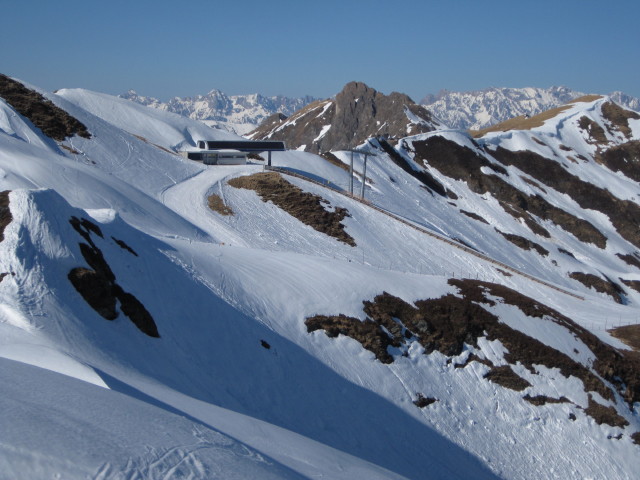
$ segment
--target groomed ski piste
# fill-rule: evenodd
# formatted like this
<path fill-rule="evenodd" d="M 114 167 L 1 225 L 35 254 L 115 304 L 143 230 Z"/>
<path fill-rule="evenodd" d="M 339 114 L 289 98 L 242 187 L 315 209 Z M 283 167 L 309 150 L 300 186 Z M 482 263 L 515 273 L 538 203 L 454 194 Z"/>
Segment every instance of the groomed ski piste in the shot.
<path fill-rule="evenodd" d="M 72 137 L 57 145 L 0 98 L 0 190 L 8 190 L 10 215 L 0 252 L 0 373 L 4 387 L 0 396 L 0 478 L 296 478 L 592 478 L 627 479 L 640 469 L 640 457 L 631 435 L 640 430 L 636 405 L 627 409 L 619 393 L 607 398 L 585 388 L 581 380 L 544 366 L 511 365 L 531 386 L 518 392 L 486 380 L 487 364 L 468 361 L 472 353 L 497 365 L 507 365 L 501 341 L 482 338 L 455 357 L 429 352 L 414 338 L 390 352 L 395 361 L 384 363 L 352 337 L 308 330 L 304 320 L 317 315 L 344 315 L 364 320 L 363 303 L 385 292 L 409 303 L 460 293 L 450 279 L 470 279 L 503 285 L 559 312 L 616 349 L 630 348 L 605 331 L 613 325 L 638 323 L 638 293 L 629 289 L 623 305 L 566 277 L 565 271 L 587 263 L 611 277 L 640 278 L 610 253 L 631 250 L 602 213 L 592 212 L 591 220 L 607 233 L 608 245 L 604 250 L 582 242 L 548 221 L 553 241 L 573 252 L 574 258 L 554 251 L 547 258 L 497 238 L 494 228 L 520 233 L 527 229 L 489 197 L 480 203 L 464 183 L 437 177 L 459 196 L 454 210 L 448 199 L 432 195 L 379 151 L 369 159 L 365 197 L 374 204 L 442 236 L 463 242 L 491 258 L 576 294 L 580 299 L 517 275 L 506 276 L 495 265 L 415 229 L 361 203 L 315 183 L 287 176 L 287 181 L 328 201 L 326 208 L 344 207 L 350 213 L 342 222 L 356 247 L 317 231 L 250 190 L 229 186 L 229 179 L 263 172 L 264 165 L 206 167 L 170 152 L 198 141 L 237 138 L 194 121 L 99 93 L 75 89 L 42 94 L 87 126 L 92 138 Z M 147 336 L 122 312 L 111 322 L 99 315 L 69 282 L 69 272 L 88 263 L 81 243 L 89 242 L 69 220 L 85 219 L 85 233 L 109 267 L 119 287 L 137 298 L 155 321 L 160 338 Z M 498 301 L 485 308 L 509 326 L 590 367 L 595 353 L 573 332 L 547 317 L 533 318 L 514 305 Z M 346 190 L 349 173 L 313 154 L 291 151 L 273 154 L 273 164 Z M 627 197 L 638 196 L 638 184 L 616 173 L 606 178 L 593 165 L 576 172 Z M 626 427 L 599 424 L 585 412 L 592 400 L 614 409 L 629 423 Z M 528 140 L 530 133 L 486 136 L 487 146 L 527 141 L 528 149 L 544 148 Z M 222 216 L 206 205 L 209 194 L 219 195 L 234 215 Z M 463 132 L 445 131 L 433 134 L 476 148 Z M 569 400 L 537 406 L 522 400 L 524 394 Z M 551 193 L 568 211 L 578 211 L 571 199 Z M 471 211 L 488 220 L 487 225 L 451 211 Z M 414 404 L 423 395 L 438 400 L 423 409 Z M 597 101 L 573 107 L 588 112 L 597 109 Z M 338 158 L 348 164 L 349 153 L 337 152 Z M 356 156 L 356 170 L 362 171 L 362 157 Z M 640 123 L 634 123 L 633 134 L 640 137 Z M 562 112 L 568 126 L 573 111 Z M 542 127 L 533 134 L 551 135 Z"/>

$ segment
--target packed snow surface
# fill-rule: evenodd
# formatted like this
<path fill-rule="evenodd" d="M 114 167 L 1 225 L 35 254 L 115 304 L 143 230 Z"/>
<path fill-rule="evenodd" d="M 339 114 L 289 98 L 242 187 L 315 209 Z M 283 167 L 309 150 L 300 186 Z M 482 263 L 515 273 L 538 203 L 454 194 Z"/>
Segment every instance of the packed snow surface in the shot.
<path fill-rule="evenodd" d="M 448 278 L 473 278 L 505 285 L 561 312 L 617 348 L 628 348 L 604 330 L 611 322 L 637 323 L 639 295 L 631 292 L 625 306 L 566 277 L 563 271 L 580 262 L 593 262 L 614 278 L 626 267 L 622 261 L 612 266 L 605 251 L 583 243 L 549 221 L 552 240 L 571 247 L 573 258 L 553 250 L 549 260 L 496 238 L 494 228 L 523 233 L 525 226 L 506 213 L 492 197 L 476 203 L 464 183 L 437 177 L 460 197 L 456 207 L 483 216 L 487 224 L 460 215 L 453 217 L 449 201 L 430 194 L 418 182 L 379 151 L 368 159 L 364 194 L 379 210 L 343 195 L 349 183 L 348 171 L 307 152 L 274 152 L 273 164 L 316 181 L 287 177 L 292 184 L 325 200 L 325 209 L 346 208 L 345 229 L 357 242 L 354 248 L 312 228 L 252 191 L 229 186 L 228 179 L 263 172 L 262 162 L 243 166 L 207 167 L 176 155 L 174 151 L 204 140 L 236 138 L 189 119 L 94 92 L 75 89 L 46 95 L 89 127 L 92 139 L 71 138 L 58 145 L 0 100 L 0 190 L 8 190 L 11 215 L 0 246 L 0 314 L 0 409 L 0 478 L 143 478 L 435 478 L 439 479 L 526 478 L 631 478 L 640 467 L 638 448 L 626 432 L 640 429 L 636 410 L 626 415 L 628 429 L 598 424 L 583 412 L 590 402 L 581 381 L 541 366 L 536 376 L 520 364 L 516 372 L 531 383 L 530 395 L 566 396 L 571 402 L 536 406 L 523 401 L 522 394 L 482 379 L 489 367 L 477 361 L 456 369 L 472 352 L 502 365 L 506 348 L 485 338 L 453 360 L 436 351 L 428 355 L 416 340 L 390 364 L 384 364 L 353 338 L 306 331 L 306 317 L 344 314 L 364 320 L 363 303 L 386 291 L 410 303 L 457 293 Z M 158 327 L 159 339 L 144 335 L 122 311 L 112 322 L 97 314 L 67 279 L 72 268 L 87 267 L 85 239 L 69 221 L 83 218 L 99 229 L 84 232 L 108 265 L 118 285 L 144 305 Z M 548 319 L 531 319 L 516 307 L 497 302 L 490 310 L 504 323 L 586 364 L 594 361 L 593 352 L 566 329 Z M 604 180 L 590 165 L 579 172 L 591 182 L 616 182 L 615 194 L 626 198 L 639 191 L 628 179 L 614 175 Z M 496 260 L 569 291 L 572 296 L 518 274 L 508 275 L 462 246 L 462 242 Z M 487 150 L 497 146 L 543 148 L 529 139 L 513 134 L 485 138 Z M 225 217 L 208 208 L 207 198 L 215 193 L 234 213 Z M 459 131 L 433 133 L 474 149 L 480 148 Z M 360 192 L 365 156 L 355 154 L 356 188 Z M 612 230 L 607 248 L 617 251 L 629 245 Z M 439 400 L 424 409 L 414 404 L 420 394 Z M 573 200 L 553 191 L 558 203 L 575 212 Z M 601 226 L 609 221 L 595 211 L 590 218 Z M 337 151 L 336 158 L 348 165 L 351 154 Z M 542 136 L 552 133 L 546 125 L 533 133 Z M 409 144 L 433 134 L 406 139 Z"/>

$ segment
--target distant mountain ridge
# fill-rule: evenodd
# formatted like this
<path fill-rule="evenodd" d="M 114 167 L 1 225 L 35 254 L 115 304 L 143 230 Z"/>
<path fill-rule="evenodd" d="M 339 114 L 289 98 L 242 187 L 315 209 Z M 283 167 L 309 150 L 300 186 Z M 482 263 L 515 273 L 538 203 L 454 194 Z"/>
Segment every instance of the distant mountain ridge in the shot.
<path fill-rule="evenodd" d="M 205 95 L 198 95 L 194 97 L 174 97 L 167 102 L 163 102 L 156 98 L 143 96 L 132 90 L 118 96 L 120 97 L 147 106 L 182 115 L 192 119 L 201 121 L 209 126 L 220 128 L 242 135 L 254 129 L 266 118 L 274 114 L 279 113 L 290 115 L 315 100 L 315 98 L 308 96 L 297 98 L 292 98 L 279 95 L 270 97 L 259 94 L 235 95 L 228 95 L 218 89 L 214 89 Z"/>
<path fill-rule="evenodd" d="M 586 94 L 563 86 L 555 86 L 548 88 L 527 87 L 523 88 L 489 88 L 481 90 L 462 92 L 457 92 L 444 90 L 435 95 L 427 95 L 419 102 L 445 124 L 452 128 L 478 130 L 504 121 L 511 118 L 523 115 L 533 116 L 549 109 L 554 108 L 580 97 Z M 612 99 L 623 107 L 636 111 L 640 110 L 640 99 L 628 95 L 618 91 L 608 95 Z"/>

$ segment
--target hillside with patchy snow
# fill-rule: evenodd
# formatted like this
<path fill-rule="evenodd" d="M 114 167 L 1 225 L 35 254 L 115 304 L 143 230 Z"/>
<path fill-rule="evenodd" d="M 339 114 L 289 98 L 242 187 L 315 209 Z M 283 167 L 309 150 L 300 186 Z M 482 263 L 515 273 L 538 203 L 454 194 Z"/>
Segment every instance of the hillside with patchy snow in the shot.
<path fill-rule="evenodd" d="M 640 189 L 635 176 L 640 120 L 604 98 L 575 103 L 526 129 L 491 132 L 475 139 L 460 131 L 434 130 L 396 140 L 375 138 L 360 146 L 370 151 L 365 175 L 363 155 L 355 154 L 355 188 L 364 187 L 366 202 L 347 194 L 350 154 L 338 148 L 325 157 L 302 151 L 273 152 L 274 171 L 266 172 L 262 161 L 243 166 L 209 167 L 182 158 L 174 152 L 199 140 L 234 138 L 201 122 L 98 93 L 76 89 L 17 98 L 10 88 L 0 89 L 0 274 L 0 374 L 6 386 L 0 398 L 0 472 L 8 478 L 317 478 L 595 478 L 628 479 L 640 468 L 640 381 L 639 355 L 609 331 L 614 326 L 638 323 L 640 264 L 636 214 Z M 69 123 L 66 113 L 86 128 L 87 135 L 71 133 L 57 141 L 43 133 L 49 124 Z M 30 119 L 23 103 L 49 113 Z"/>
<path fill-rule="evenodd" d="M 400 138 L 410 135 L 427 132 L 436 128 L 439 124 L 428 111 L 413 102 L 408 96 L 395 92 L 385 95 L 361 82 L 350 82 L 334 98 L 313 102 L 289 117 L 277 114 L 267 118 L 258 128 L 248 134 L 247 137 L 256 140 L 286 140 L 287 148 L 317 153 L 322 153 L 337 149 L 353 149 L 371 137 L 382 136 L 389 138 Z"/>
<path fill-rule="evenodd" d="M 583 93 L 564 87 L 537 88 L 529 87 L 527 88 L 490 88 L 482 90 L 466 92 L 443 91 L 435 95 L 428 95 L 419 102 L 445 124 L 452 128 L 479 130 L 515 117 L 524 115 L 533 116 L 585 95 Z M 628 109 L 640 111 L 640 99 L 632 97 L 621 92 L 614 92 L 609 95 L 614 101 Z"/>

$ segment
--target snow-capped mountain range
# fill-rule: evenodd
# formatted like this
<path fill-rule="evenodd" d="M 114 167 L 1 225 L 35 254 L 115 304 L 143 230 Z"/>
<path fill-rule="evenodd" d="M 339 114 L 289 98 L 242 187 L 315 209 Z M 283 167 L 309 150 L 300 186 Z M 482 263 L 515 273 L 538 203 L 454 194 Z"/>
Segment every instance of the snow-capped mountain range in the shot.
<path fill-rule="evenodd" d="M 264 160 L 238 166 L 206 166 L 175 154 L 199 141 L 241 138 L 193 119 L 84 89 L 63 89 L 53 93 L 0 75 L 0 465 L 1 479 L 238 478 L 433 479 L 631 479 L 640 468 L 640 361 L 633 340 L 640 328 L 640 171 L 640 116 L 603 97 L 583 97 L 544 115 L 501 126 L 479 137 L 431 123 L 428 130 L 404 136 L 374 135 L 356 146 L 369 156 L 329 146 L 323 157 L 307 151 L 273 152 L 274 171 L 265 169 Z M 339 105 L 357 107 L 356 98 L 387 102 L 361 85 Z M 419 123 L 413 109 L 388 110 L 399 126 Z M 318 111 L 322 132 L 339 125 Z"/>
<path fill-rule="evenodd" d="M 563 86 L 546 88 L 529 87 L 525 88 L 489 88 L 482 90 L 464 92 L 442 91 L 435 95 L 431 94 L 426 96 L 418 103 L 427 109 L 432 115 L 431 120 L 451 128 L 479 130 L 518 116 L 533 116 L 586 94 Z M 268 97 L 258 94 L 230 96 L 214 88 L 208 94 L 191 97 L 175 97 L 165 103 L 155 98 L 142 96 L 131 90 L 119 96 L 141 104 L 185 116 L 201 121 L 210 126 L 224 129 L 242 135 L 247 134 L 261 125 L 268 118 L 275 119 L 277 114 L 281 117 L 288 117 L 318 99 L 309 96 L 298 98 L 279 96 Z M 640 99 L 630 96 L 618 91 L 607 95 L 613 100 L 626 108 L 640 112 Z"/>
<path fill-rule="evenodd" d="M 452 128 L 479 130 L 504 121 L 514 117 L 527 115 L 532 116 L 566 103 L 576 98 L 582 97 L 586 94 L 562 86 L 546 88 L 488 88 L 483 90 L 463 92 L 442 91 L 435 95 L 428 95 L 419 102 L 445 124 Z M 609 96 L 619 104 L 631 110 L 640 111 L 640 99 L 629 96 L 621 92 L 613 92 Z"/>
<path fill-rule="evenodd" d="M 219 90 L 214 89 L 205 95 L 198 95 L 194 97 L 175 97 L 166 102 L 162 102 L 156 98 L 139 95 L 131 89 L 120 97 L 154 108 L 174 113 L 201 121 L 210 126 L 227 130 L 242 135 L 254 129 L 266 118 L 276 113 L 280 113 L 288 116 L 316 99 L 312 97 L 291 98 L 279 95 L 270 97 L 259 94 L 237 95 L 227 95 Z"/>

